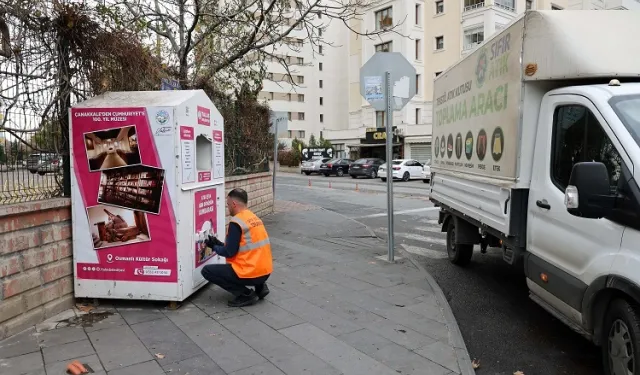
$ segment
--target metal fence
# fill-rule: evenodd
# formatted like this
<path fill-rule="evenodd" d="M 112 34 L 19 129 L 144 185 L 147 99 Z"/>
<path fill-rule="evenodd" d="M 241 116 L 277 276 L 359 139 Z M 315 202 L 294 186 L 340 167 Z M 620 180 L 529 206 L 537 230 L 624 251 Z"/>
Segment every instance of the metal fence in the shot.
<path fill-rule="evenodd" d="M 55 72 L 56 63 L 55 44 L 49 44 L 47 39 L 40 30 L 29 27 L 28 22 L 15 15 L 7 14 L 3 20 L 7 24 L 11 43 L 9 57 L 0 57 L 0 204 L 6 204 L 57 197 L 63 193 L 62 176 L 62 156 L 66 153 L 64 149 L 65 141 L 57 117 L 59 106 L 56 99 L 60 87 Z"/>

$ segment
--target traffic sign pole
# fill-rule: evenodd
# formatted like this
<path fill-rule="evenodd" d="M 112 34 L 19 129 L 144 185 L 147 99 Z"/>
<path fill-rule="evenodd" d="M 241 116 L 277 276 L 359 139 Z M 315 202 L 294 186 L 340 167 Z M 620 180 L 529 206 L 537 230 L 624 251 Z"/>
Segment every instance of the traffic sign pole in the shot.
<path fill-rule="evenodd" d="M 393 125 L 392 90 L 391 73 L 386 70 L 385 75 L 386 123 L 386 149 L 387 171 L 387 197 L 388 219 L 388 262 L 394 262 L 394 222 L 393 199 L 393 171 L 392 167 L 393 153 L 393 138 L 392 129 Z"/>

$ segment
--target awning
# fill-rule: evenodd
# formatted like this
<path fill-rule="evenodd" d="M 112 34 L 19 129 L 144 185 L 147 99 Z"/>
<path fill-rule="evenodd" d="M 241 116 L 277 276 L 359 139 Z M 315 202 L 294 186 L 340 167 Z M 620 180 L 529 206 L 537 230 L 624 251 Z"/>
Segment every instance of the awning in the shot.
<path fill-rule="evenodd" d="M 380 147 L 384 147 L 387 145 L 385 144 L 348 144 L 345 146 L 352 147 L 367 148 Z M 395 146 L 402 146 L 402 144 L 400 143 L 396 143 L 392 145 Z"/>

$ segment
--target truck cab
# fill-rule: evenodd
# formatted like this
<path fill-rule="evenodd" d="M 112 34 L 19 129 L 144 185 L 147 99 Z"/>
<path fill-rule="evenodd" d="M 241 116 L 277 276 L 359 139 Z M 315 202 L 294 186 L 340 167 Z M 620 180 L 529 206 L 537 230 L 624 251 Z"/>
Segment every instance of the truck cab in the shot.
<path fill-rule="evenodd" d="M 638 183 L 640 175 L 640 83 L 621 83 L 614 79 L 609 85 L 575 86 L 550 91 L 543 98 L 538 123 L 528 204 L 525 267 L 528 285 L 534 300 L 598 343 L 614 347 L 610 349 L 626 359 L 624 344 L 637 321 L 625 322 L 623 318 L 636 319 L 628 306 L 640 304 L 640 191 Z"/>

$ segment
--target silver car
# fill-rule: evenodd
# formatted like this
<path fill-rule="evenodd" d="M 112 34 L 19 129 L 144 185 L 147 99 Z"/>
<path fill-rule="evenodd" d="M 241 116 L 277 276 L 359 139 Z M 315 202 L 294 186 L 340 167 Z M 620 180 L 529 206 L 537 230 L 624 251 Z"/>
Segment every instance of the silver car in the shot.
<path fill-rule="evenodd" d="M 319 174 L 320 172 L 320 165 L 327 162 L 328 161 L 332 159 L 328 158 L 321 158 L 323 159 L 319 159 L 308 161 L 306 161 L 302 162 L 301 170 L 301 174 L 303 173 L 307 175 L 309 175 L 313 173 L 315 173 Z"/>

